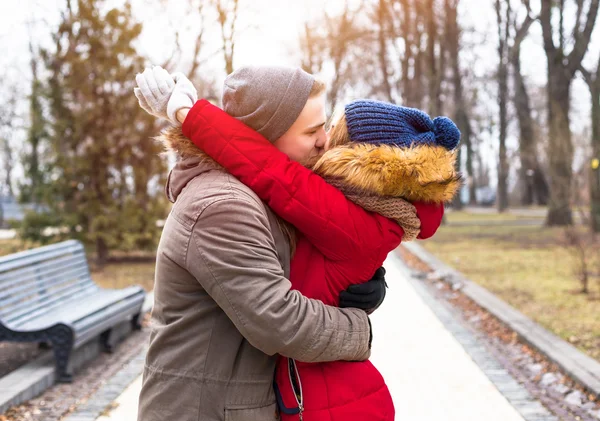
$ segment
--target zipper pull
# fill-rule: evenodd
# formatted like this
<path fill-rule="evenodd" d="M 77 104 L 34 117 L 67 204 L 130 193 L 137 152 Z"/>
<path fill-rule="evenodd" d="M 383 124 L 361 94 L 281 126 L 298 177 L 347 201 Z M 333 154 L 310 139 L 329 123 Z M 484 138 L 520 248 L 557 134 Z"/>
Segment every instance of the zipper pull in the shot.
<path fill-rule="evenodd" d="M 299 406 L 299 421 L 303 421 L 303 413 L 304 409 L 303 404 L 300 403 Z"/>

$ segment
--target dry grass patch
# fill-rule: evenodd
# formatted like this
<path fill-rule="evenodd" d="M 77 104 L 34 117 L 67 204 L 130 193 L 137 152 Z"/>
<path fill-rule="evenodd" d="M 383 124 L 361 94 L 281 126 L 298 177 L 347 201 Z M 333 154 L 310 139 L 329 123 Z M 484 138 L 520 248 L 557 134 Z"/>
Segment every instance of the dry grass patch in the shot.
<path fill-rule="evenodd" d="M 531 220 L 543 220 L 543 217 L 535 215 L 522 215 L 510 213 L 504 213 L 500 214 L 495 212 L 489 213 L 484 212 L 480 213 L 472 213 L 464 211 L 451 211 L 446 213 L 446 218 L 449 223 L 464 223 L 466 222 L 473 223 L 481 221 L 490 221 L 497 222 L 508 221 Z"/>
<path fill-rule="evenodd" d="M 484 226 L 464 227 L 443 226 L 434 238 L 423 243 L 428 250 L 463 273 L 470 279 L 490 290 L 525 314 L 564 339 L 569 341 L 595 358 L 600 359 L 600 282 L 592 282 L 590 296 L 579 293 L 580 287 L 576 271 L 576 259 L 565 247 L 564 229 L 553 229 L 537 227 L 488 227 Z M 600 262 L 594 261 L 595 266 L 600 268 Z"/>
<path fill-rule="evenodd" d="M 107 264 L 102 270 L 96 270 L 91 273 L 93 280 L 101 286 L 105 288 L 123 288 L 132 285 L 140 285 L 147 291 L 152 291 L 154 283 L 155 262 L 142 262 L 140 263 L 117 263 Z"/>

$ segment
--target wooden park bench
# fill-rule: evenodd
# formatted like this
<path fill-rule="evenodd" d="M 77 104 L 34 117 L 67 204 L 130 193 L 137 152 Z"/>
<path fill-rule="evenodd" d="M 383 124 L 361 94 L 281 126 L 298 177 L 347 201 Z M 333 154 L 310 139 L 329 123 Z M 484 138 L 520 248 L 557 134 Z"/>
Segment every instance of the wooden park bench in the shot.
<path fill-rule="evenodd" d="M 83 245 L 75 239 L 9 255 L 0 258 L 0 341 L 33 342 L 51 344 L 56 362 L 57 380 L 63 382 L 71 382 L 69 363 L 71 351 L 92 340 L 102 340 L 108 351 L 111 345 L 111 329 L 124 322 L 131 322 L 136 329 L 140 328 L 140 315 L 145 293 L 141 287 L 135 286 L 117 290 L 100 288 L 91 278 Z"/>

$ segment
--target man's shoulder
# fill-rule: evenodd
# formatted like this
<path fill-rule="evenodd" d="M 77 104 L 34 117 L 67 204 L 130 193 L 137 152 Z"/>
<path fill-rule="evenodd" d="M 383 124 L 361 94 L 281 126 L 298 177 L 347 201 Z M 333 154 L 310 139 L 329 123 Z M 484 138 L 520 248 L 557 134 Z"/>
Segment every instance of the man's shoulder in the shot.
<path fill-rule="evenodd" d="M 264 205 L 254 191 L 245 185 L 232 175 L 223 170 L 214 170 L 198 176 L 191 180 L 189 186 L 183 194 L 189 195 L 192 200 L 204 203 L 214 203 L 222 200 L 241 201 L 251 202 L 251 205 L 264 211 Z"/>
<path fill-rule="evenodd" d="M 190 181 L 178 198 L 173 208 L 173 212 L 186 220 L 187 224 L 194 224 L 202 214 L 208 207 L 214 208 L 227 208 L 230 212 L 233 207 L 242 206 L 244 211 L 250 213 L 260 214 L 267 218 L 267 211 L 265 206 L 254 192 L 234 177 L 223 170 L 213 170 L 199 175 Z"/>

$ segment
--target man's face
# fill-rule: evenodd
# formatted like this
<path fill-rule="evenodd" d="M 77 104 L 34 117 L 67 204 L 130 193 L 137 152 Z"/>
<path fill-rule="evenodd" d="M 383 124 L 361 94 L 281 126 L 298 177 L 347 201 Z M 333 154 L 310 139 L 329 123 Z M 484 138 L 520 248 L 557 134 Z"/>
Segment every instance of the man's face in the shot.
<path fill-rule="evenodd" d="M 325 96 L 321 95 L 317 97 L 309 98 L 305 106 L 297 119 L 287 132 L 274 142 L 274 145 L 281 151 L 287 155 L 294 161 L 305 162 L 323 153 L 327 140 L 327 135 L 324 128 L 326 120 L 325 107 Z"/>

